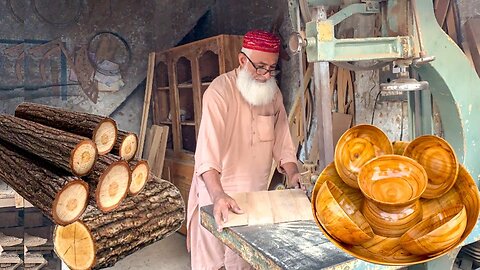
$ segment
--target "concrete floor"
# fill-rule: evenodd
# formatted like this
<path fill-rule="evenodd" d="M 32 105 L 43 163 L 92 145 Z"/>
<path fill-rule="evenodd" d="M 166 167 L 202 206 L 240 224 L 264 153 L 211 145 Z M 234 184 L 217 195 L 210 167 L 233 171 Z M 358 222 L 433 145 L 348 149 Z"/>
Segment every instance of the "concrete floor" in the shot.
<path fill-rule="evenodd" d="M 190 255 L 187 251 L 185 245 L 186 237 L 178 233 L 174 233 L 168 237 L 144 248 L 126 257 L 115 264 L 115 266 L 104 269 L 113 270 L 153 270 L 151 269 L 160 270 L 190 270 Z M 70 269 L 66 265 L 62 264 L 62 270 L 66 270 Z"/>
<path fill-rule="evenodd" d="M 128 256 L 120 261 L 115 266 L 105 269 L 114 270 L 148 270 L 152 269 L 159 270 L 186 270 L 190 269 L 190 255 L 187 251 L 185 245 L 186 237 L 178 233 L 174 233 L 168 237 L 142 249 Z"/>

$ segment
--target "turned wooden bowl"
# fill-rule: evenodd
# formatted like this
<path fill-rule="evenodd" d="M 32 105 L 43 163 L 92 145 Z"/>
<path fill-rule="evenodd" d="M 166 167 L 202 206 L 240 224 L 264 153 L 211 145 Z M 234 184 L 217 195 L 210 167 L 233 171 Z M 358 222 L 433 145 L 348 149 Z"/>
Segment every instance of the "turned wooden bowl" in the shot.
<path fill-rule="evenodd" d="M 423 210 L 419 199 L 410 204 L 399 206 L 394 205 L 392 206 L 388 206 L 377 204 L 372 201 L 367 199 L 360 210 L 376 235 L 387 237 L 400 237 L 411 228 L 421 221 L 423 216 Z"/>
<path fill-rule="evenodd" d="M 396 206 L 407 205 L 412 203 L 420 198 L 426 188 L 428 179 L 426 172 L 420 164 L 414 160 L 404 156 L 392 155 L 385 155 L 373 159 L 366 163 L 361 169 L 358 176 L 358 181 L 360 189 L 367 199 L 369 199 L 378 204 L 389 206 Z"/>
<path fill-rule="evenodd" d="M 359 189 L 353 188 L 348 185 L 341 179 L 336 170 L 333 161 L 322 171 L 317 179 L 314 187 L 312 193 L 312 202 L 316 202 L 315 201 L 316 197 L 320 188 L 327 180 L 330 181 L 338 187 L 350 200 L 357 208 L 357 209 L 361 209 L 364 199 L 363 195 Z M 312 204 L 314 207 L 314 203 Z"/>
<path fill-rule="evenodd" d="M 358 125 L 347 130 L 340 138 L 335 148 L 335 153 L 334 162 L 338 173 L 344 182 L 350 186 L 355 188 L 359 188 L 357 180 L 358 173 L 364 164 L 373 158 L 383 155 L 393 153 L 392 145 L 385 133 L 376 127 L 371 125 Z"/>
<path fill-rule="evenodd" d="M 458 243 L 465 230 L 467 223 L 467 216 L 465 207 L 463 204 L 459 204 L 441 211 L 422 221 L 407 231 L 400 239 L 400 245 L 406 250 L 413 254 L 422 255 L 431 254 L 435 254 L 444 250 Z"/>
<path fill-rule="evenodd" d="M 428 184 L 425 193 L 421 196 L 428 199 L 440 197 L 449 191 L 455 183 L 458 174 L 459 166 L 454 150 L 447 141 L 437 136 L 429 135 L 425 135 L 417 138 L 409 143 L 402 155 L 412 158 L 422 165 L 426 171 L 428 176 Z"/>
<path fill-rule="evenodd" d="M 413 254 L 404 249 L 400 244 L 400 237 L 386 237 L 374 234 L 372 239 L 359 245 L 352 245 L 344 243 L 333 237 L 328 233 L 318 219 L 318 216 L 314 215 L 317 225 L 327 238 L 335 245 L 346 253 L 355 257 L 372 263 L 385 265 L 406 266 L 427 262 L 435 259 L 449 252 L 465 240 L 470 235 L 474 228 L 479 217 L 479 210 L 480 200 L 478 188 L 473 178 L 461 164 L 460 167 L 458 177 L 453 188 L 446 194 L 439 198 L 433 199 L 428 199 L 421 198 L 420 201 L 422 205 L 424 220 L 430 216 L 442 211 L 447 208 L 452 207 L 460 203 L 465 205 L 467 220 L 466 228 L 457 244 L 449 247 L 437 253 L 428 255 L 419 255 Z"/>
<path fill-rule="evenodd" d="M 402 141 L 393 141 L 392 144 L 393 150 L 393 154 L 399 155 L 403 155 L 404 152 L 409 143 L 410 142 Z"/>
<path fill-rule="evenodd" d="M 370 226 L 359 210 L 339 188 L 331 181 L 325 181 L 318 191 L 315 203 L 316 215 L 321 224 L 330 235 L 339 241 L 347 244 L 356 245 L 361 244 L 373 238 L 374 234 Z"/>

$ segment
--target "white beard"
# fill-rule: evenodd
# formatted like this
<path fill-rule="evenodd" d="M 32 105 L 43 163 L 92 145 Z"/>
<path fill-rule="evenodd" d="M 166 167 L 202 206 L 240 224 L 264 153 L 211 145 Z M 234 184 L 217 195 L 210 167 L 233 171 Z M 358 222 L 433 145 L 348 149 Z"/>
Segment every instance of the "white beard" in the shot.
<path fill-rule="evenodd" d="M 266 105 L 272 101 L 275 95 L 277 88 L 275 78 L 271 78 L 264 82 L 260 82 L 254 79 L 254 78 L 249 72 L 242 68 L 240 68 L 236 81 L 236 85 L 245 100 L 250 104 L 254 106 Z"/>

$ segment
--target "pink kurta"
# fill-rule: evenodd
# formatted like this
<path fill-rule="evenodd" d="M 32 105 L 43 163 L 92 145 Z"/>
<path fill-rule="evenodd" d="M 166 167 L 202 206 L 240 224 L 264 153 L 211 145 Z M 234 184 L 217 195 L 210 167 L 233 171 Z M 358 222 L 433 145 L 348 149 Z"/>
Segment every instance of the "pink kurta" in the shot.
<path fill-rule="evenodd" d="M 204 172 L 213 169 L 220 173 L 222 187 L 227 194 L 239 192 L 245 192 L 267 190 L 268 178 L 270 174 L 273 158 L 280 166 L 288 162 L 296 162 L 296 152 L 290 135 L 287 117 L 283 103 L 281 92 L 278 90 L 271 104 L 260 106 L 252 106 L 244 100 L 236 85 L 237 69 L 216 77 L 203 96 L 202 117 L 197 142 L 195 157 L 195 170 L 189 197 L 187 215 L 188 243 L 192 251 L 192 269 L 217 269 L 223 265 L 225 246 L 199 224 L 198 206 L 213 204 L 201 176 Z"/>

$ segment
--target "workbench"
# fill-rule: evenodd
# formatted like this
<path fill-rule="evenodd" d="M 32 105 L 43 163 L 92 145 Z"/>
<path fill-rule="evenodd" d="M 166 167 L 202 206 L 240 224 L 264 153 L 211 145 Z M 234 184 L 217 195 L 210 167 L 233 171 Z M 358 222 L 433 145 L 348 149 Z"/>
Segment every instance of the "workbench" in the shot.
<path fill-rule="evenodd" d="M 354 258 L 338 248 L 325 237 L 314 221 L 301 221 L 264 225 L 224 228 L 221 233 L 217 231 L 213 215 L 213 205 L 209 205 L 200 208 L 201 224 L 209 231 L 248 262 L 256 269 L 283 269 L 287 270 L 310 269 L 397 269 L 405 267 L 395 266 L 384 266 L 370 263 Z M 460 249 L 459 247 L 428 264 L 422 264 L 408 267 L 410 269 L 450 269 Z M 473 232 L 479 229 L 477 224 Z M 472 239 L 466 243 L 473 242 Z"/>

